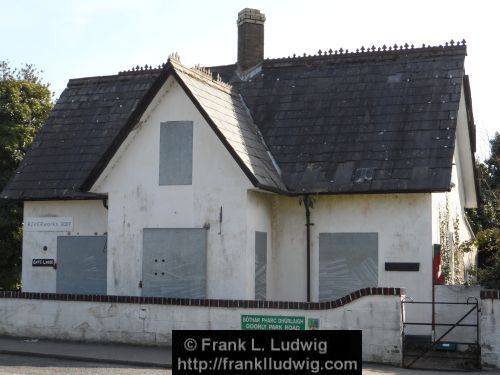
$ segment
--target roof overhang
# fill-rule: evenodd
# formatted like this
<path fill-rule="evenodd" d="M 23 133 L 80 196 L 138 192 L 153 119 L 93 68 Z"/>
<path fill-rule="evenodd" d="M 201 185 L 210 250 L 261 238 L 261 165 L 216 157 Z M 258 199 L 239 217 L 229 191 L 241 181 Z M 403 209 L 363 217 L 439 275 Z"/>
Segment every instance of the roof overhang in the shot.
<path fill-rule="evenodd" d="M 473 114 L 470 88 L 468 76 L 464 76 L 464 84 L 462 90 L 457 124 L 456 141 L 456 146 L 455 155 L 459 160 L 460 174 L 462 179 L 461 183 L 463 188 L 464 204 L 465 208 L 477 208 L 479 200 L 479 191 L 475 161 L 475 152 L 476 146 L 475 141 L 475 127 Z"/>

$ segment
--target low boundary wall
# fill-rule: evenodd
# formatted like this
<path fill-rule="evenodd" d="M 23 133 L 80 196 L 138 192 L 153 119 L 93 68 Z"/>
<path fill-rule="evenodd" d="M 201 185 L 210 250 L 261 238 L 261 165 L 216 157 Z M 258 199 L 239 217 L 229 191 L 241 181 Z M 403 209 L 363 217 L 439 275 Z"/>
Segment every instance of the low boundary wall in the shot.
<path fill-rule="evenodd" d="M 480 292 L 481 302 L 480 330 L 482 362 L 484 368 L 500 368 L 500 290 L 485 290 Z"/>
<path fill-rule="evenodd" d="M 54 339 L 129 343 L 149 345 L 172 345 L 172 330 L 181 329 L 216 330 L 220 329 L 241 330 L 241 315 L 295 316 L 319 320 L 319 329 L 359 329 L 363 331 L 363 360 L 382 363 L 401 364 L 401 296 L 405 291 L 398 288 L 364 288 L 335 301 L 318 303 L 271 301 L 180 299 L 172 298 L 59 294 L 43 293 L 0 292 L 0 335 Z"/>
<path fill-rule="evenodd" d="M 477 298 L 479 303 L 479 337 L 481 349 L 481 361 L 484 368 L 493 368 L 500 369 L 500 290 L 484 290 L 479 286 L 447 285 L 441 286 L 436 286 L 436 301 L 441 302 L 466 302 L 469 297 Z M 445 323 L 455 322 L 463 316 L 470 308 L 470 306 L 436 305 L 436 323 Z M 445 341 L 475 341 L 475 329 L 466 327 L 461 327 L 454 330 L 450 335 L 446 337 Z M 461 322 L 463 325 L 469 323 L 476 324 L 476 314 L 474 313 Z M 438 334 L 446 328 L 438 330 Z"/>

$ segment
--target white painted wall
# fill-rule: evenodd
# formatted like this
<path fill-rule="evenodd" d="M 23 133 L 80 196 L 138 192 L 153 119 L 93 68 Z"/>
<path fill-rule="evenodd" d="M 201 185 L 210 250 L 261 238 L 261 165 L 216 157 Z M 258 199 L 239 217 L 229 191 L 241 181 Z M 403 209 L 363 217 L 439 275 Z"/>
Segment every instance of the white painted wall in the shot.
<path fill-rule="evenodd" d="M 73 230 L 69 232 L 58 232 L 24 231 L 23 236 L 22 281 L 22 292 L 56 292 L 56 270 L 51 267 L 32 267 L 31 263 L 34 258 L 50 258 L 57 260 L 57 236 L 84 236 L 103 235 L 108 231 L 107 224 L 107 212 L 101 200 L 83 200 L 79 201 L 24 201 L 24 218 L 41 217 L 73 217 Z M 47 250 L 42 250 L 45 245 Z"/>
<path fill-rule="evenodd" d="M 314 207 L 311 211 L 311 222 L 315 224 L 311 228 L 311 273 L 312 299 L 317 302 L 319 293 L 319 233 L 354 232 L 377 232 L 379 241 L 378 286 L 405 287 L 408 295 L 414 298 L 428 300 L 431 294 L 431 199 L 430 194 L 389 194 L 387 195 L 354 195 L 320 196 L 315 197 Z M 274 272 L 272 280 L 273 298 L 281 300 L 306 300 L 306 243 L 305 210 L 303 204 L 299 204 L 301 198 L 275 197 L 276 217 L 272 219 L 274 224 L 272 267 Z M 385 272 L 385 262 L 420 262 L 420 272 Z"/>
<path fill-rule="evenodd" d="M 473 308 L 474 297 L 479 303 L 479 310 L 481 306 L 480 292 L 482 288 L 478 286 L 448 285 L 440 285 L 436 287 L 436 302 L 467 303 L 468 299 L 471 304 L 465 305 L 456 305 L 438 304 L 435 306 L 436 318 L 436 323 L 455 323 L 459 320 L 469 311 Z M 446 341 L 465 342 L 477 342 L 476 329 L 472 327 L 457 327 L 448 334 L 442 339 Z M 463 324 L 477 324 L 477 315 L 476 310 L 461 322 Z M 445 333 L 451 327 L 436 326 L 436 339 Z M 459 350 L 466 350 L 467 346 L 461 346 Z"/>
<path fill-rule="evenodd" d="M 129 135 L 98 180 L 91 191 L 109 195 L 108 232 L 108 294 L 129 295 L 142 295 L 138 284 L 142 277 L 142 228 L 199 228 L 209 225 L 207 247 L 207 298 L 253 298 L 253 265 L 250 261 L 251 257 L 247 252 L 247 191 L 252 185 L 210 127 L 174 79 L 170 77 L 149 107 L 140 123 Z M 167 121 L 193 121 L 193 163 L 192 186 L 159 186 L 159 155 L 160 123 Z M 219 216 L 221 206 L 223 210 L 223 219 L 220 227 Z"/>
<path fill-rule="evenodd" d="M 500 369 L 500 299 L 482 299 L 482 309 L 480 322 L 482 362 L 484 368 L 493 368 Z"/>
<path fill-rule="evenodd" d="M 400 296 L 367 296 L 356 300 L 342 307 L 328 310 L 298 310 L 254 309 L 132 304 L 120 303 L 78 302 L 17 299 L 0 299 L 0 335 L 55 339 L 129 343 L 149 345 L 172 345 L 172 329 L 182 330 L 239 330 L 241 326 L 241 314 L 284 316 L 296 316 L 320 319 L 320 329 L 362 329 L 363 360 L 401 365 L 401 351 Z"/>

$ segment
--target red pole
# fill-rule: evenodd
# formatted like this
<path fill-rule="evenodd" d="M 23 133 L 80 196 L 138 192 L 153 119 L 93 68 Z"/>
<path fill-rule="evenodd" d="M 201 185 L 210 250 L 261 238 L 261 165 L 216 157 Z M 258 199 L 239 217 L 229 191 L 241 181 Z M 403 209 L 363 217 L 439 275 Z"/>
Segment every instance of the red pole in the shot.
<path fill-rule="evenodd" d="M 435 291 L 434 276 L 433 274 L 432 287 L 432 342 L 434 342 L 435 334 Z"/>
<path fill-rule="evenodd" d="M 432 255 L 433 255 L 432 260 L 432 322 L 431 337 L 431 341 L 434 342 L 435 334 L 435 283 L 437 276 L 437 256 L 436 252 L 438 246 L 434 245 Z"/>
<path fill-rule="evenodd" d="M 441 245 L 438 244 L 434 244 L 433 247 L 432 271 L 432 341 L 434 341 L 435 333 L 435 285 L 442 285 L 444 280 L 443 275 L 440 275 L 440 263 L 441 261 L 440 257 Z"/>

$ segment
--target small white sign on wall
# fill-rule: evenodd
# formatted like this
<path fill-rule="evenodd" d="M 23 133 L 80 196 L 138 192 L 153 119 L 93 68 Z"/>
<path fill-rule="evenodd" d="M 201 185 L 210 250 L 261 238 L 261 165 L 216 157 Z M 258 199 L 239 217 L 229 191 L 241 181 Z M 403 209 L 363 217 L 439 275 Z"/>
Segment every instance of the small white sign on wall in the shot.
<path fill-rule="evenodd" d="M 24 231 L 33 232 L 63 231 L 73 231 L 73 217 L 34 217 L 32 218 L 26 218 L 24 224 Z"/>

